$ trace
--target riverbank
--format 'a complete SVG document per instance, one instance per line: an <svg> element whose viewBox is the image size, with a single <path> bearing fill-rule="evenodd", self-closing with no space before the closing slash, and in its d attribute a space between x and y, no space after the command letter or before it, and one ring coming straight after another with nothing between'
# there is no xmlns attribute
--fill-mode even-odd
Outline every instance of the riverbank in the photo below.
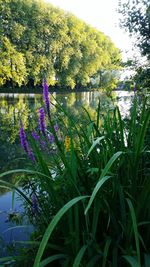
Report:
<svg viewBox="0 0 150 267"><path fill-rule="evenodd" d="M42 83L41 86L30 86L32 85L27 86L23 86L19 87L15 86L14 87L10 86L1 86L0 89L0 93L33 93L37 94L42 93ZM49 86L49 91L52 92L60 92L64 93L79 92L86 92L90 90L92 91L99 90L103 91L103 89L101 88L93 88L89 86L87 87L76 87L73 89L69 88L71 87L67 87L53 86Z"/></svg>
<svg viewBox="0 0 150 267"><path fill-rule="evenodd" d="M41 86L33 87L0 87L0 94L5 93L23 93L27 94L31 93L36 94L41 94L43 89L42 88L42 84ZM108 90L103 88L99 88L83 87L73 89L69 88L62 88L54 86L49 86L49 92L54 93L52 92L61 93L70 93L85 92L94 91L107 92ZM125 91L132 92L132 90L123 89L125 90L123 90L119 88L115 88L111 91Z"/></svg>

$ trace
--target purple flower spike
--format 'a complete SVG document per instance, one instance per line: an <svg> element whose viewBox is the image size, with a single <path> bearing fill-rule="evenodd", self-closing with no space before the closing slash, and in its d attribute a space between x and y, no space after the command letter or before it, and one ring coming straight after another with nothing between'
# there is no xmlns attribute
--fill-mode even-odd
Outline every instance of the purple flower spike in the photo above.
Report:
<svg viewBox="0 0 150 267"><path fill-rule="evenodd" d="M47 81L45 79L43 82L43 96L47 111L48 115L49 119L50 117L50 99L49 94Z"/></svg>
<svg viewBox="0 0 150 267"><path fill-rule="evenodd" d="M35 194L33 193L31 198L32 202L32 205L31 210L33 215L36 215L38 212L39 211L37 198Z"/></svg>
<svg viewBox="0 0 150 267"><path fill-rule="evenodd" d="M46 142L44 141L40 141L41 148L44 150L46 150L47 149L46 144Z"/></svg>
<svg viewBox="0 0 150 267"><path fill-rule="evenodd" d="M58 132L59 128L58 124L56 123L54 126L55 133L56 132Z"/></svg>
<svg viewBox="0 0 150 267"><path fill-rule="evenodd" d="M31 132L33 133L31 133L33 138L37 141L39 141L40 137L41 136L37 135L38 134L34 131Z"/></svg>
<svg viewBox="0 0 150 267"><path fill-rule="evenodd" d="M28 156L31 160L35 162L35 158L33 153L29 146L26 136L23 125L20 127L20 131L19 132L21 144L23 148L28 155Z"/></svg>
<svg viewBox="0 0 150 267"><path fill-rule="evenodd" d="M53 134L49 134L48 137L49 142L52 143L55 141L54 135Z"/></svg>
<svg viewBox="0 0 150 267"><path fill-rule="evenodd" d="M23 125L20 127L20 131L19 132L21 144L23 148L26 152L27 154L28 152L29 147L28 143L24 129Z"/></svg>
<svg viewBox="0 0 150 267"><path fill-rule="evenodd" d="M40 131L44 134L42 135L46 135L46 131L45 118L45 113L44 108L40 108L39 111L39 125Z"/></svg>
<svg viewBox="0 0 150 267"><path fill-rule="evenodd" d="M134 94L135 94L137 90L136 86L134 86L134 90L133 88L134 92Z"/></svg>
<svg viewBox="0 0 150 267"><path fill-rule="evenodd" d="M35 158L35 157L31 149L28 150L28 155L30 159L34 162L36 161Z"/></svg>

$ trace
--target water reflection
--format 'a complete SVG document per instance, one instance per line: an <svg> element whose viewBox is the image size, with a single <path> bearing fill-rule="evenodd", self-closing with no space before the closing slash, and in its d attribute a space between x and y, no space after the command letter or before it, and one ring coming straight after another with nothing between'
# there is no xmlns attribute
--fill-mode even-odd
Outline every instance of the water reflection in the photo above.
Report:
<svg viewBox="0 0 150 267"><path fill-rule="evenodd" d="M4 194L6 195L1 196L0 199L0 257L3 257L8 255L8 247L12 248L12 243L15 239L15 242L19 241L23 241L29 240L30 235L33 230L33 229L32 225L26 224L25 219L23 225L20 227L16 228L16 224L8 220L8 216L9 214L13 214L15 213L18 217L20 216L21 217L22 212L23 212L20 200L16 197L15 200L14 205L15 209L12 209L12 205L11 201L12 193L8 192ZM16 242L13 246L14 248L14 245L17 246Z"/></svg>
<svg viewBox="0 0 150 267"><path fill-rule="evenodd" d="M42 95L36 94L0 94L0 172L6 171L11 169L24 168L25 161L23 160L24 154L20 144L19 135L20 122L22 121L26 130L32 125L33 129L37 124L37 112L39 108L43 105L43 99ZM130 93L123 95L118 92L111 97L106 96L106 94L97 92L82 92L80 93L65 93L67 94L59 93L53 93L51 96L51 111L52 115L58 116L57 111L53 106L57 101L61 104L63 108L67 109L68 113L76 116L76 118L80 120L84 118L85 114L83 107L87 109L92 119L94 120L98 102L100 98L101 108L101 114L107 113L108 109L113 108L117 103L121 110L121 112L125 113L125 111L129 110L131 105L131 100ZM7 192L8 189L0 187L0 234L10 226L8 223L5 223L7 217L7 213L11 208L11 192ZM3 238L8 241L13 238L17 241L18 235L14 232L12 233L7 233L3 234ZM12 175L5 178L9 182L13 183L16 179L15 175ZM16 209L19 209L20 202L16 201L15 206ZM28 236L20 236L20 237L23 241Z"/></svg>
<svg viewBox="0 0 150 267"><path fill-rule="evenodd" d="M131 106L132 101L134 97L135 97L134 92L120 91L118 91L117 94L117 104L121 113L123 117L127 117L129 114Z"/></svg>
<svg viewBox="0 0 150 267"><path fill-rule="evenodd" d="M20 126L20 122L22 122L25 129L28 129L29 125L34 128L37 124L37 111L43 104L42 95L36 94L0 94L0 171L11 169L11 165L14 168L20 167L21 161L16 159L23 157L22 151L20 146L20 142L18 134ZM113 108L114 105L116 105L116 97L111 98L106 96L106 94L97 92L83 92L79 93L68 93L64 94L60 93L53 93L51 96L51 102L54 103L57 101L66 109L68 110L69 114L73 114L77 118L81 120L85 115L83 107L87 109L90 115L94 120L98 102L100 97L101 107L101 114L106 113L108 109ZM127 95L126 98L122 96L119 91L118 96L118 104L122 112L129 110L131 102L130 94ZM52 108L51 113L55 113L56 116L58 111L54 108Z"/></svg>

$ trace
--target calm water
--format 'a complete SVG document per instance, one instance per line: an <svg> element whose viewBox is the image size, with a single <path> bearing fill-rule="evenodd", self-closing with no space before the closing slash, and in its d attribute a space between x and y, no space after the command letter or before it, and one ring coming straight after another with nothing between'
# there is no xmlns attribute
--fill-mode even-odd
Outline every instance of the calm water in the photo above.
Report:
<svg viewBox="0 0 150 267"><path fill-rule="evenodd" d="M23 159L24 155L20 145L20 141L18 135L21 120L26 127L31 123L33 123L33 118L35 113L43 104L42 95L26 94L0 94L0 172L13 169L20 168L24 167L24 163ZM113 93L113 98L107 97L104 93L94 92L70 93L62 94L54 93L51 95L64 107L71 113L80 118L83 112L83 106L88 109L89 114L94 117L95 112L99 98L100 98L101 102L101 113L107 112L108 108L112 108L117 105L118 105L123 116L127 115L130 108L133 96L133 93L119 91ZM5 188L0 188L0 238L2 238L0 244L3 248L3 242L11 242L14 240L24 240L28 238L27 232L31 231L30 227L20 228L13 230L6 230L14 225L7 221L8 213L15 211L19 216L23 211L20 200L16 199L12 211L12 193ZM12 183L14 178L13 176L8 176L4 179ZM51 96L51 100L54 104L55 100ZM2 255L5 255L5 251L2 252ZM57 112L55 109L53 112Z"/></svg>

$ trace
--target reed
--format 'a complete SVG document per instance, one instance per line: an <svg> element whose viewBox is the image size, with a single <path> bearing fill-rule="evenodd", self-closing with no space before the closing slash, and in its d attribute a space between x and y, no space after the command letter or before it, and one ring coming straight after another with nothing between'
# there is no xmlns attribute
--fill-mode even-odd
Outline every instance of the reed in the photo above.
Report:
<svg viewBox="0 0 150 267"><path fill-rule="evenodd" d="M39 243L34 248L34 258L28 266L38 267L49 266L76 267L80 266L97 267L124 267L128 266L137 267L148 267L150 262L150 249L149 245L150 235L149 227L150 219L150 177L148 173L149 166L145 160L149 154L149 144L146 140L150 118L150 113L146 98L140 108L135 96L130 114L127 119L123 119L118 107L101 117L100 100L97 110L97 116L93 119L85 109L85 120L78 120L64 110L60 104L56 102L55 106L57 110L58 118L52 116L49 111L47 115L47 124L44 129L44 133L35 129L46 147L42 150L40 141L33 139L30 135L29 142L34 154L33 169L23 170L13 170L0 174L0 178L13 173L24 173L29 181L27 186L36 196L38 210L34 213L29 212L28 216L35 226ZM27 207L33 207L32 198L18 189L16 185L12 185L0 180L0 185L10 187L16 190L24 199ZM53 144L49 140L49 135L53 135ZM19 260L14 258L16 265Z"/></svg>

